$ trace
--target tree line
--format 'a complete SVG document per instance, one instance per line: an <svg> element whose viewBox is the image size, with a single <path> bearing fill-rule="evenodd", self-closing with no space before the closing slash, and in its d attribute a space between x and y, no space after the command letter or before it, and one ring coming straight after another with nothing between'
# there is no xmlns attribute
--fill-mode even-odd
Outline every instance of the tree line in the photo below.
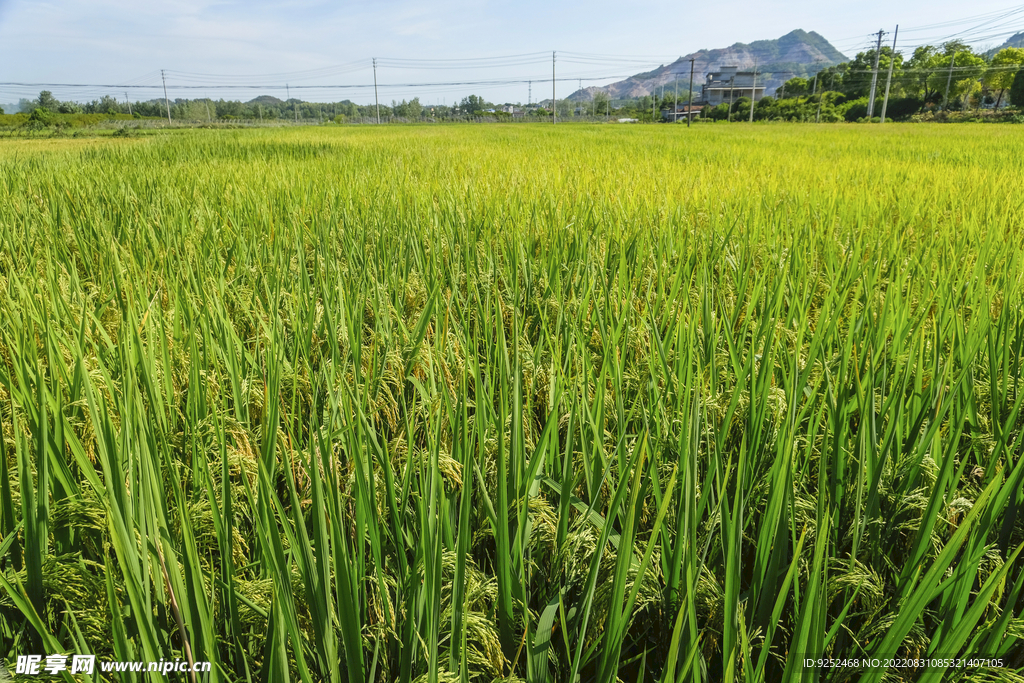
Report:
<svg viewBox="0 0 1024 683"><path fill-rule="evenodd" d="M782 119L786 120L855 121L867 118L873 80L875 101L873 116L879 117L891 66L887 119L900 120L928 111L960 111L978 109L1024 108L1024 48L1008 47L991 54L979 53L962 41L952 40L937 47L929 45L917 47L909 59L887 47L860 52L853 60L825 68L812 77L795 77L786 81L774 94L755 102L754 120ZM718 120L748 120L751 99L744 97L703 111L703 117ZM873 78L877 53L877 78Z"/></svg>
<svg viewBox="0 0 1024 683"><path fill-rule="evenodd" d="M49 115L129 115L135 118L167 118L183 121L278 120L312 120L336 122L373 118L392 119L450 118L511 115L513 106L515 111L540 116L550 116L550 110L538 105L524 107L513 103L494 104L477 95L470 95L451 105L425 104L417 98L378 104L360 105L348 99L336 102L308 102L295 98L284 100L264 95L247 102L211 98L137 101L120 100L108 95L86 103L59 100L49 91L43 90L37 98L19 100L18 112L44 119ZM566 115L570 114L568 102L561 107Z"/></svg>
<svg viewBox="0 0 1024 683"><path fill-rule="evenodd" d="M891 67L891 78L887 117L898 121L930 109L952 111L979 108L1024 107L1024 48L1008 47L991 54L979 53L961 40L951 40L939 46L920 46L907 58L888 47L861 52L852 60L825 68L812 77L791 77L771 96L762 97L753 107L754 120L856 121L879 113ZM513 116L552 117L551 100L524 106L510 103L494 104L475 94L449 105L423 104L418 97L384 104L359 105L349 100L322 103L262 96L247 102L211 98L137 101L119 100L109 95L85 103L58 100L50 91L43 91L35 99L22 99L17 107L37 125L47 125L65 115L129 115L135 118L170 118L177 121L288 120L339 122L366 120L388 120L453 119L488 116L500 119ZM642 121L661 120L664 112L687 100L688 94L671 92L616 102L600 90L588 101L562 99L554 101L558 117L625 117ZM750 115L750 98L741 97L732 102L704 108L700 117L715 120L746 120ZM874 80L875 110L867 112L877 60L877 76Z"/></svg>

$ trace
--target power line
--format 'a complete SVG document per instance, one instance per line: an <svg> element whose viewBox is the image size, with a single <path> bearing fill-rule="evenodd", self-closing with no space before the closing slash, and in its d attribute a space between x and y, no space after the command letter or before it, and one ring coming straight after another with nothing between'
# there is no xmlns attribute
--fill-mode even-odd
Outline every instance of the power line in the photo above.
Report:
<svg viewBox="0 0 1024 683"><path fill-rule="evenodd" d="M1024 13L1024 6L1020 7L1004 13L998 16L988 19L973 27L956 32L947 36L947 39L955 37L966 33L970 33L982 28L986 27L993 23L1015 15L1019 15Z"/></svg>
<svg viewBox="0 0 1024 683"><path fill-rule="evenodd" d="M380 83L378 87L401 88L447 86L503 85L528 84L537 78L505 79L424 82ZM139 89L159 89L161 85L93 84L0 82L0 86L25 87L35 87L87 88L94 89L99 88L122 89L126 88ZM206 90L256 90L281 89L282 85L272 84L222 85L184 85L172 84L173 89ZM371 84L330 84L289 86L300 90L351 89L370 88L375 87ZM589 80L594 81L626 78L624 74L613 74L592 77L564 76L557 78L558 81L570 81Z"/></svg>
<svg viewBox="0 0 1024 683"><path fill-rule="evenodd" d="M992 12L963 18L959 19L907 28L903 29L905 33L937 28L941 28L991 17L995 15L1002 15L1007 10L997 10ZM1019 8L1024 10L1024 4Z"/></svg>
<svg viewBox="0 0 1024 683"><path fill-rule="evenodd" d="M259 74L221 74L171 70L153 71L116 83L77 83L1 82L0 86L16 96L30 88L69 90L79 96L110 97L112 91L158 96L162 87L166 104L171 92L188 93L195 90L241 93L248 91L254 93L279 91L297 81L296 90L324 94L334 91L360 93L372 88L389 91L414 89L419 93L444 92L469 87L483 89L528 84L532 102L532 80L547 80L542 72L512 75L504 78L435 80L420 82L407 78L391 83L377 81L377 66L399 71L430 70L511 69L544 64L548 58L546 51L493 56L448 59L392 58L364 59L310 69ZM581 69L562 69L561 78L552 78L552 87L560 80L595 83L632 77L625 69L668 69L671 74L675 65L686 62L683 58L659 55L594 53L566 51L560 59L563 65L578 65ZM1024 26L1018 19L1024 19L1024 4L1007 9L903 29L904 33L919 34L946 29L958 29L944 39L990 39L1009 34ZM336 77L367 71L374 70L374 85ZM976 70L978 66L954 66L937 70L956 74ZM862 35L849 44L854 49L868 48ZM787 70L762 73L777 78L793 73ZM771 62L756 50L751 50L757 62ZM869 71L846 70L845 74L871 73L877 77L877 68ZM335 79L342 82L328 83L311 83L307 81ZM922 73L926 71L905 69L901 74ZM832 43L848 52L845 43ZM642 74L654 78L660 74ZM905 51L915 46L903 46Z"/></svg>
<svg viewBox="0 0 1024 683"><path fill-rule="evenodd" d="M173 75L176 80L182 80L194 82L205 82L228 81L233 82L283 80L290 82L320 78L365 70L371 67L364 59L356 62L319 69L301 71L260 74L215 74L170 70L166 70L168 74Z"/></svg>

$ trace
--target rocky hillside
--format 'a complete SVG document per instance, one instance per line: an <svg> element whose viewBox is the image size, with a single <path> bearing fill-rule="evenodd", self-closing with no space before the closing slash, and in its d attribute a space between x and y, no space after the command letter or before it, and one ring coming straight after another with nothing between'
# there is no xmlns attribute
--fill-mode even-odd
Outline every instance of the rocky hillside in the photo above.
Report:
<svg viewBox="0 0 1024 683"><path fill-rule="evenodd" d="M819 34L797 29L777 39L756 41L749 44L736 43L727 48L705 49L683 56L674 62L606 86L585 88L570 95L569 99L590 100L597 91L607 92L614 99L627 99L651 94L657 87L674 88L674 81L678 79L681 90L688 84L690 66L689 59L694 59L694 86L697 91L707 73L723 66L733 65L752 70L756 62L759 74L762 74L769 94L791 77L811 75L821 68L849 60Z"/></svg>
<svg viewBox="0 0 1024 683"><path fill-rule="evenodd" d="M988 51L986 54L990 57L994 55L1003 49L1010 47L1015 47L1017 48L1024 47L1024 32L1019 32L1009 38L1001 45Z"/></svg>

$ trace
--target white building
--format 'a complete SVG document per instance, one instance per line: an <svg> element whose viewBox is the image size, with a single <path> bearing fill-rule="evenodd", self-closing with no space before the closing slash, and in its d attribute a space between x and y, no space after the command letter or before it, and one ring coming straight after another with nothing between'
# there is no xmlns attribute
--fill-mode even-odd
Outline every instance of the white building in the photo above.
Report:
<svg viewBox="0 0 1024 683"><path fill-rule="evenodd" d="M742 97L753 97L754 101L762 99L765 92L765 86L755 81L763 81L763 75L757 74L753 71L740 71L738 66L726 66L717 71L709 73L706 78L706 82L702 86L701 101L711 106L736 100Z"/></svg>

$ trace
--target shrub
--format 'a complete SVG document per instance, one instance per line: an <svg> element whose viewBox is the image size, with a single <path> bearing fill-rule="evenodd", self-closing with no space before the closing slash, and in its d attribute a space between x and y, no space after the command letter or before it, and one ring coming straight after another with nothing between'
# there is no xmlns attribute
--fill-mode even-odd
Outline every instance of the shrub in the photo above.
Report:
<svg viewBox="0 0 1024 683"><path fill-rule="evenodd" d="M905 98L890 98L886 108L886 118L893 120L906 120L916 113L920 111L924 104L923 100L913 97L907 97Z"/></svg>
<svg viewBox="0 0 1024 683"><path fill-rule="evenodd" d="M851 122L859 121L867 116L867 111L868 97L862 97L857 99L848 101L838 109L846 121Z"/></svg>
<svg viewBox="0 0 1024 683"><path fill-rule="evenodd" d="M750 106L751 101L749 97L740 97L733 103L732 110L733 113L738 113L749 112Z"/></svg>
<svg viewBox="0 0 1024 683"><path fill-rule="evenodd" d="M727 119L729 114L729 103L721 103L708 111L708 117L715 121Z"/></svg>
<svg viewBox="0 0 1024 683"><path fill-rule="evenodd" d="M29 117L29 122L43 126L48 126L53 124L54 120L54 116L47 108L39 107L32 111Z"/></svg>
<svg viewBox="0 0 1024 683"><path fill-rule="evenodd" d="M1024 108L1024 69L1020 69L1015 76L1009 92L1009 101L1014 106Z"/></svg>

